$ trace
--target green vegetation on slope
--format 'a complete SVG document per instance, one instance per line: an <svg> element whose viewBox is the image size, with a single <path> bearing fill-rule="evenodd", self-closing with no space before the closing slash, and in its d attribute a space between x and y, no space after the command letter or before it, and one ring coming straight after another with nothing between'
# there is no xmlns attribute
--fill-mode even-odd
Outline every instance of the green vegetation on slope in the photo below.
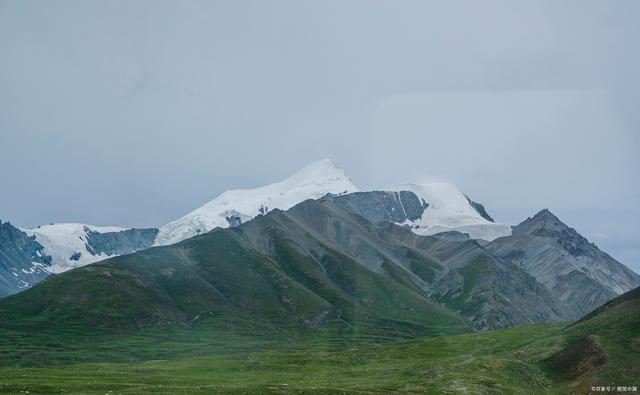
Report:
<svg viewBox="0 0 640 395"><path fill-rule="evenodd" d="M479 305L478 301L474 299L473 303L469 303L469 296L476 285L478 276L486 273L490 273L489 266L485 257L480 257L471 263L457 270L463 276L463 284L461 292L457 294L446 293L441 299L445 304L457 311L463 311L472 312L478 309Z"/></svg>
<svg viewBox="0 0 640 395"><path fill-rule="evenodd" d="M43 366L76 362L105 361L132 361L248 349L246 343L255 348L320 336L354 342L409 338L470 332L470 327L466 320L400 283L370 270L343 253L316 241L314 254L305 253L304 249L285 236L298 234L265 218L263 230L269 234L263 237L275 251L270 257L258 252L239 231L219 229L171 246L148 249L137 253L107 260L55 276L22 293L0 300L0 365ZM200 340L188 342L190 336Z"/></svg>
<svg viewBox="0 0 640 395"><path fill-rule="evenodd" d="M530 394L535 393L587 393L592 386L623 385L637 385L640 370L640 289L636 289L575 324L537 324L479 333L410 340L345 342L332 331L319 330L313 337L301 338L296 342L274 344L261 350L239 349L197 357L162 358L134 363L80 363L62 367L32 368L0 367L0 393L28 393L136 394L140 393L185 394L230 393L234 394L273 393L345 394L426 393ZM584 344L585 339L595 339L597 345L577 354L579 358L566 357L576 344ZM599 361L589 357L594 349L605 360L585 367L584 361ZM222 341L247 342L239 337ZM131 347L139 347L131 338Z"/></svg>
<svg viewBox="0 0 640 395"><path fill-rule="evenodd" d="M564 354L556 355L546 361L547 371L555 380L564 383L570 383L570 388L577 393L586 392L594 385L636 386L640 389L640 288L636 288L607 303L561 332L568 344Z"/></svg>

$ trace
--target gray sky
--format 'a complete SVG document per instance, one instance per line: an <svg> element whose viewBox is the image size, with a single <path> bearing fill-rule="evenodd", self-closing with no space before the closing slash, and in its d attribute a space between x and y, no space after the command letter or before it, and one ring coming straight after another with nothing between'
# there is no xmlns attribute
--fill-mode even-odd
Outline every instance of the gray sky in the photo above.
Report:
<svg viewBox="0 0 640 395"><path fill-rule="evenodd" d="M451 180L474 199L484 202L491 214L501 222L516 223L546 207L622 262L640 272L640 189L637 172L640 167L640 45L640 2L636 1L344 1L50 1L0 0L0 218L25 227L51 222L85 222L99 225L158 226L182 215L227 189L267 184L288 175L309 161L329 156L345 169L360 188L373 188L429 176Z"/></svg>

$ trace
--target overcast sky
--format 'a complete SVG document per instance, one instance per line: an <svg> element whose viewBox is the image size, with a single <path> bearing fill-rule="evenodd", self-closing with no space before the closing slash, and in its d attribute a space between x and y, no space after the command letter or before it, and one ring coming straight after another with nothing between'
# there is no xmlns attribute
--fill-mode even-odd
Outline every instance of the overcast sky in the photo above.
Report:
<svg viewBox="0 0 640 395"><path fill-rule="evenodd" d="M311 161L329 156L349 173L356 185L365 190L432 176L454 182L471 197L482 202L498 221L514 224L546 207L619 260L640 272L640 74L640 1L302 1L50 1L0 0L0 218L25 227L52 222L81 222L99 225L158 226L183 215L227 189L256 186L279 180Z"/></svg>

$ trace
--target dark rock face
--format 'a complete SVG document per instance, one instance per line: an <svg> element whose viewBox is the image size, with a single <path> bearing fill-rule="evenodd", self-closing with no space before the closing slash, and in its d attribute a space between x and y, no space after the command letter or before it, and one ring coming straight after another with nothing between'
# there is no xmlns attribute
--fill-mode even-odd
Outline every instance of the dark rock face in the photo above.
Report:
<svg viewBox="0 0 640 395"><path fill-rule="evenodd" d="M152 246L158 233L158 229L154 228L142 229L132 229L116 232L99 233L86 228L85 229L87 236L87 241L86 245L87 251L93 255L98 255L102 253L109 255L122 255L148 248Z"/></svg>
<svg viewBox="0 0 640 395"><path fill-rule="evenodd" d="M328 200L352 213L366 218L371 221L376 222L385 221L399 223L409 220L414 221L420 219L425 210L429 205L425 202L420 200L413 192L405 191L396 192L376 191L369 192L357 192L344 195L339 195L327 194L320 200Z"/></svg>
<svg viewBox="0 0 640 395"><path fill-rule="evenodd" d="M239 212L235 210L227 210L225 214L225 218L229 224L230 227L234 227L238 226L252 218ZM265 206L261 206L259 211L263 216L267 212L267 208Z"/></svg>
<svg viewBox="0 0 640 395"><path fill-rule="evenodd" d="M230 227L234 227L238 226L242 224L242 220L240 216L227 216L226 219L230 226Z"/></svg>
<svg viewBox="0 0 640 395"><path fill-rule="evenodd" d="M474 201L465 195L466 198L470 205L485 219L491 222L495 222L493 218L487 213L485 208L483 204Z"/></svg>
<svg viewBox="0 0 640 395"><path fill-rule="evenodd" d="M38 243L33 236L29 236L12 225L8 222L2 223L0 220L0 297L6 296L23 290L47 277L50 273L45 269L51 264L51 257L45 254L43 246Z"/></svg>

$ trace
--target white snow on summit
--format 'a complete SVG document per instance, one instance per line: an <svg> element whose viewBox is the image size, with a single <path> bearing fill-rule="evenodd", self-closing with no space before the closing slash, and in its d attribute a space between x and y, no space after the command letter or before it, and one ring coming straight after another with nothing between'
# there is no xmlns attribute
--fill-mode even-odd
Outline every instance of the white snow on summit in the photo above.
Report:
<svg viewBox="0 0 640 395"><path fill-rule="evenodd" d="M286 210L303 201L310 199L317 199L328 193L344 194L358 191L344 171L327 158L308 165L285 180L259 188L227 191L208 203L179 219L161 227L153 245L169 245L218 227L224 228L244 222L275 209ZM457 231L469 234L471 238L490 240L511 234L510 226L491 222L482 217L471 205L463 193L453 184L441 183L422 183L399 185L384 189L388 191L410 191L429 204L422 217L415 221L408 220L400 225L406 225L414 232L421 235L430 235L447 231ZM88 250L87 230L102 233L124 231L128 228L112 227L101 227L76 223L61 223L41 226L33 229L20 229L32 236L44 247L44 252L52 257L52 265L46 269L54 274L105 259L113 255L97 254Z"/></svg>
<svg viewBox="0 0 640 395"><path fill-rule="evenodd" d="M477 239L490 240L511 234L511 226L492 222L484 218L473 208L464 194L453 184L441 182L423 183L397 185L386 189L392 191L410 191L429 204L421 218L415 221L407 221L402 225L408 225L414 233L422 235L431 235L442 232L455 231L469 234L471 238Z"/></svg>
<svg viewBox="0 0 640 395"><path fill-rule="evenodd" d="M125 230L127 228L113 227L101 227L90 225L75 223L61 223L57 224L43 225L39 227L31 229L20 229L29 235L35 235L37 242L41 244L44 248L45 253L52 257L52 265L46 269L52 273L60 273L81 266L96 262L111 257L105 254L93 255L87 251L86 243L87 241L87 229L98 233L117 232ZM72 255L80 253L78 259L72 259Z"/></svg>
<svg viewBox="0 0 640 395"><path fill-rule="evenodd" d="M308 165L287 179L273 184L253 189L227 191L208 203L179 219L161 227L154 245L165 245L172 244L218 227L225 228L231 226L232 222L244 222L274 209L286 210L303 201L310 199L317 199L328 193L340 194L356 192L357 188L352 183L348 176L329 159L324 159Z"/></svg>

